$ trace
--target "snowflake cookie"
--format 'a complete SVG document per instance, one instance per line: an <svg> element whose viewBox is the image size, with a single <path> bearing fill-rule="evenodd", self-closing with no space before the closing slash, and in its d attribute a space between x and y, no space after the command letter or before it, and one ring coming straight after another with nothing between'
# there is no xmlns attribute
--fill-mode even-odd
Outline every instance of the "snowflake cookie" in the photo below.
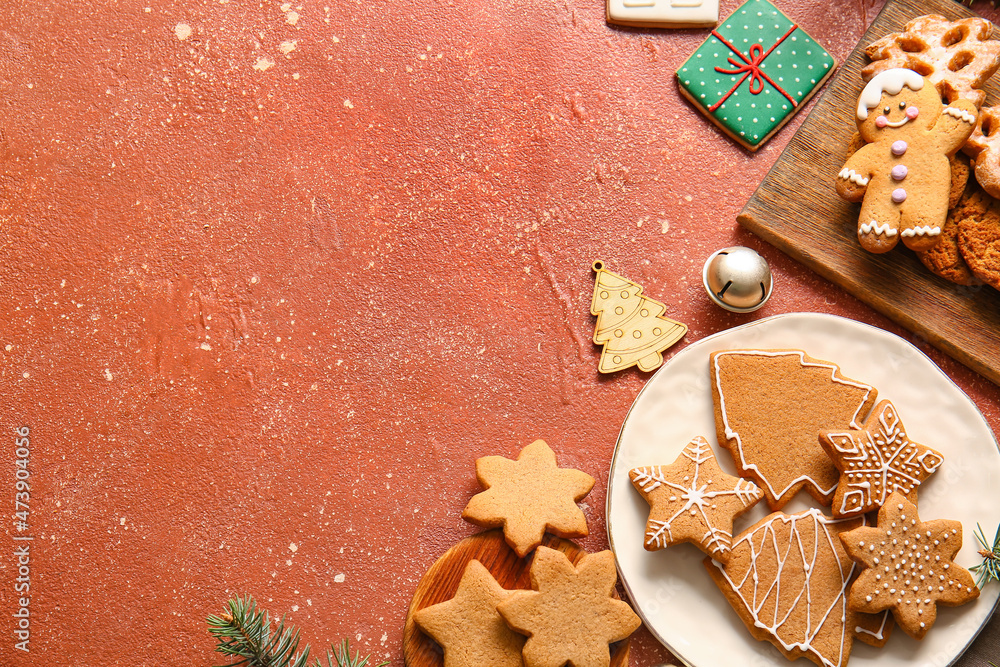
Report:
<svg viewBox="0 0 1000 667"><path fill-rule="evenodd" d="M532 591L517 591L498 605L497 610L513 629L528 636L523 652L525 667L552 667L570 664L579 667L607 667L610 663L609 644L625 639L641 625L641 621L628 604L613 597L617 576L614 555L608 550L584 556L575 567L563 552L540 546L535 553L530 572Z"/></svg>
<svg viewBox="0 0 1000 667"><path fill-rule="evenodd" d="M413 617L416 624L442 647L444 655L444 667L479 667L486 664L496 667L522 667L521 653L524 643L523 636L510 630L496 609L498 604L512 595L513 591L502 588L485 566L477 560L470 560L452 599L418 610Z"/></svg>
<svg viewBox="0 0 1000 667"><path fill-rule="evenodd" d="M893 492L879 511L876 528L862 527L839 535L851 558L866 568L851 587L848 602L849 609L872 613L890 609L901 628L915 639L921 639L936 621L936 605L956 606L977 598L980 592L969 572L952 561L962 545L962 526L959 521L947 520L920 521L917 508L898 492Z"/></svg>
<svg viewBox="0 0 1000 667"><path fill-rule="evenodd" d="M676 72L681 92L720 129L749 150L756 150L791 118L819 88L832 73L836 65L834 58L805 32L767 0L749 0L725 20Z"/></svg>
<svg viewBox="0 0 1000 667"><path fill-rule="evenodd" d="M486 490L474 496L462 512L463 518L479 526L489 528L503 527L505 539L521 558L541 544L545 531L564 538L588 536L587 519L576 503L589 493L595 482L594 478L579 470L558 468L554 451L542 440L537 440L523 449L515 462L499 456L482 457L476 461L477 479Z"/></svg>
<svg viewBox="0 0 1000 667"><path fill-rule="evenodd" d="M721 562L728 561L732 540L733 520L755 505L764 495L752 482L723 473L706 439L699 436L692 440L673 463L667 466L652 466L633 469L628 473L633 485L650 505L644 544L646 550L652 551L683 542L692 542L708 555Z"/></svg>
<svg viewBox="0 0 1000 667"><path fill-rule="evenodd" d="M937 470L943 462L943 457L939 452L912 441L908 437L895 407L888 400L883 400L874 409L861 430L827 432L820 434L820 442L841 474L833 500L832 509L835 516L844 517L859 515L879 508L883 505L887 496L894 491L899 491L912 502L916 502L917 491L922 482Z"/></svg>

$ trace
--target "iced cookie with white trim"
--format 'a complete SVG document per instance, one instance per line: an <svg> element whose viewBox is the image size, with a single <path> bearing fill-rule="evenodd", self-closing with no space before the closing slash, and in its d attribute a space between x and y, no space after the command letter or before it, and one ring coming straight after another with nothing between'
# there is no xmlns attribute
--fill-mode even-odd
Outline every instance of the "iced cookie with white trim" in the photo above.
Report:
<svg viewBox="0 0 1000 667"><path fill-rule="evenodd" d="M957 606L978 598L980 592L969 571L952 561L962 545L962 526L959 521L947 520L920 521L917 508L898 492L893 492L879 511L876 528L862 527L839 534L844 546L852 559L866 568L851 587L848 602L849 609L870 613L891 609L896 621L905 632L916 639L922 639L935 622L937 605Z"/></svg>
<svg viewBox="0 0 1000 667"><path fill-rule="evenodd" d="M676 71L681 94L723 132L749 150L755 151L795 115L823 84L836 67L836 60L803 29L768 0L749 0L727 17Z"/></svg>
<svg viewBox="0 0 1000 667"><path fill-rule="evenodd" d="M653 28L683 28L714 27L718 21L719 0L607 0L606 11L606 19L608 23L626 26Z"/></svg>
<svg viewBox="0 0 1000 667"><path fill-rule="evenodd" d="M644 541L645 550L653 551L684 542L691 542L708 555L721 562L728 560L732 539L733 521L756 504L764 495L752 482L723 473L706 438L699 436L691 440L672 464L641 467L630 470L629 475L633 485L650 506Z"/></svg>
<svg viewBox="0 0 1000 667"><path fill-rule="evenodd" d="M769 641L791 661L803 657L823 667L841 667L847 664L859 629L876 626L884 620L851 610L847 604L848 591L858 568L847 555L839 537L843 533L865 525L864 517L853 519L831 519L815 508L798 514L772 513L735 538L729 561L724 564L708 559L703 562L710 575L752 635L759 641Z"/></svg>
<svg viewBox="0 0 1000 667"><path fill-rule="evenodd" d="M833 500L832 509L834 516L847 517L863 514L881 507L889 494L897 490L915 504L920 486L943 463L943 456L935 450L913 441L908 437L896 408L886 399L877 404L861 430L831 431L820 434L820 443L840 472L840 478Z"/></svg>
<svg viewBox="0 0 1000 667"><path fill-rule="evenodd" d="M800 350L764 350L745 349L715 352L710 357L711 381L718 440L733 456L739 476L752 478L763 491L772 510L780 509L802 489L828 506L838 485L839 473L819 443L819 434L827 430L859 428L877 399L877 390L868 384L845 377L836 364L811 358Z"/></svg>
<svg viewBox="0 0 1000 667"><path fill-rule="evenodd" d="M937 244L947 216L952 177L949 160L965 143L974 130L978 114L976 106L968 100L958 99L948 106L942 104L938 90L916 71L895 68L883 71L873 77L861 92L856 111L856 121L860 135L868 143L850 157L835 178L837 192L846 200L862 202L858 225L858 239L863 248L874 253L887 252L900 241L913 250L926 251Z"/></svg>

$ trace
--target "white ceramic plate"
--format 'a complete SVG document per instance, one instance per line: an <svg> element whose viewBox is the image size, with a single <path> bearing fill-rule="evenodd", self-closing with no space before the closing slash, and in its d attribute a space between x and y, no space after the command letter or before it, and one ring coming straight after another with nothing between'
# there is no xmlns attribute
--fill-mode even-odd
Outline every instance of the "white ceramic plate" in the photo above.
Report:
<svg viewBox="0 0 1000 667"><path fill-rule="evenodd" d="M918 499L921 519L949 518L962 521L965 542L955 561L966 568L981 562L973 531L979 521L990 538L1000 521L996 489L1000 488L1000 451L990 428L971 400L925 355L904 339L871 326L827 314L799 313L768 318L705 338L682 350L657 371L638 395L624 422L610 468L607 501L607 521L609 538L624 586L650 631L682 661L691 667L787 665L788 661L769 643L755 641L703 568L703 554L689 543L651 553L642 548L648 505L632 487L627 472L633 467L671 463L694 435L708 438L724 471L736 474L731 456L717 444L709 377L709 354L718 350L753 347L802 349L812 357L838 363L844 375L874 385L880 397L895 403L910 438L942 452L946 462L923 486ZM850 665L944 667L953 663L977 635L997 604L1000 585L988 584L978 600L956 608L939 607L937 622L921 642L910 638L897 627L883 650L855 641ZM765 500L737 520L733 533L738 533L769 513ZM802 492L783 509L790 513L818 505Z"/></svg>

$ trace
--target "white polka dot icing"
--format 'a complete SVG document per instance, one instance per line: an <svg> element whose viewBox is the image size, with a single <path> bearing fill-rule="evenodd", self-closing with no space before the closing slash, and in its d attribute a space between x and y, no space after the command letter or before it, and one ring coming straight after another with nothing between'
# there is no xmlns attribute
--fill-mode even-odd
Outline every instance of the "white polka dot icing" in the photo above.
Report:
<svg viewBox="0 0 1000 667"><path fill-rule="evenodd" d="M917 508L898 492L893 492L880 510L876 528L858 528L840 535L844 546L851 558L866 568L852 586L848 603L850 608L869 613L890 609L901 628L914 638L921 639L935 621L937 604L953 606L978 598L979 590L968 571L952 562L962 543L961 522L949 520L935 520L922 522L917 514ZM885 561L875 557L876 552L893 565L882 565Z"/></svg>

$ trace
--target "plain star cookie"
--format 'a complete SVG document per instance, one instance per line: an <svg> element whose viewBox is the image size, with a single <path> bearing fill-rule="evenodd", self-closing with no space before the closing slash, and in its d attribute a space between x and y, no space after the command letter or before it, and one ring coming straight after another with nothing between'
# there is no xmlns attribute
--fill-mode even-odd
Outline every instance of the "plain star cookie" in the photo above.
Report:
<svg viewBox="0 0 1000 667"><path fill-rule="evenodd" d="M480 667L484 665L499 667L522 667L521 653L524 643L524 637L510 629L496 610L497 605L514 593L501 587L487 569L477 560L471 560L466 567L454 597L450 600L421 609L414 614L414 622L443 648L444 656L444 667Z"/></svg>
<svg viewBox="0 0 1000 667"><path fill-rule="evenodd" d="M956 606L977 598L980 592L970 573L952 560L962 546L962 526L959 521L945 520L921 521L914 505L898 492L893 492L879 511L876 528L862 527L839 535L851 558L866 568L850 589L849 607L854 610L873 613L890 608L899 626L914 638L921 639L936 621L936 605Z"/></svg>
<svg viewBox="0 0 1000 667"><path fill-rule="evenodd" d="M886 631L883 619L851 610L847 603L848 590L857 567L847 555L838 537L844 531L864 525L865 519L831 519L815 508L798 514L772 513L737 537L728 563L724 564L708 559L704 561L706 569L750 632L757 640L770 642L790 660L804 657L823 667L841 667L847 664L854 640L860 632L868 632L864 641L877 645L884 642ZM883 628L879 641L873 638L879 627Z"/></svg>
<svg viewBox="0 0 1000 667"><path fill-rule="evenodd" d="M844 428L860 429L862 421L876 401L877 390L869 385L844 377L836 364L810 358L800 350L749 350L718 351L711 355L710 368L718 441L733 455L740 476L752 478L762 489L772 510L780 509L803 488L822 504L829 505L838 483L839 473L819 443L818 436L823 431Z"/></svg>
<svg viewBox="0 0 1000 667"><path fill-rule="evenodd" d="M691 542L709 556L722 562L727 561L730 553L734 519L755 505L764 495L752 482L723 473L706 439L699 436L692 440L672 464L665 466L651 466L632 469L629 473L632 484L650 506L644 542L645 550L653 551L684 542Z"/></svg>
<svg viewBox="0 0 1000 667"><path fill-rule="evenodd" d="M843 517L855 516L880 508L890 493L898 491L915 504L920 484L937 470L943 462L943 457L939 452L909 439L897 411L890 401L883 400L874 409L861 430L827 432L820 434L820 442L841 474L833 499L832 510L835 516Z"/></svg>
<svg viewBox="0 0 1000 667"><path fill-rule="evenodd" d="M497 456L482 457L476 461L477 479L486 490L474 496L462 512L463 518L479 526L488 528L503 527L506 541L521 558L540 545L546 530L557 536L567 538L588 536L587 518L576 504L589 493L595 482L594 478L579 470L558 468L555 455L543 440L537 440L521 450L516 461Z"/></svg>
<svg viewBox="0 0 1000 667"><path fill-rule="evenodd" d="M605 551L584 556L575 567L563 553L546 547L538 547L530 571L532 591L517 591L498 605L498 611L512 628L528 637L523 650L525 667L562 667L568 663L576 667L607 667L610 663L610 644L625 639L641 625L641 621L626 602L612 598L617 576L613 552Z"/></svg>

